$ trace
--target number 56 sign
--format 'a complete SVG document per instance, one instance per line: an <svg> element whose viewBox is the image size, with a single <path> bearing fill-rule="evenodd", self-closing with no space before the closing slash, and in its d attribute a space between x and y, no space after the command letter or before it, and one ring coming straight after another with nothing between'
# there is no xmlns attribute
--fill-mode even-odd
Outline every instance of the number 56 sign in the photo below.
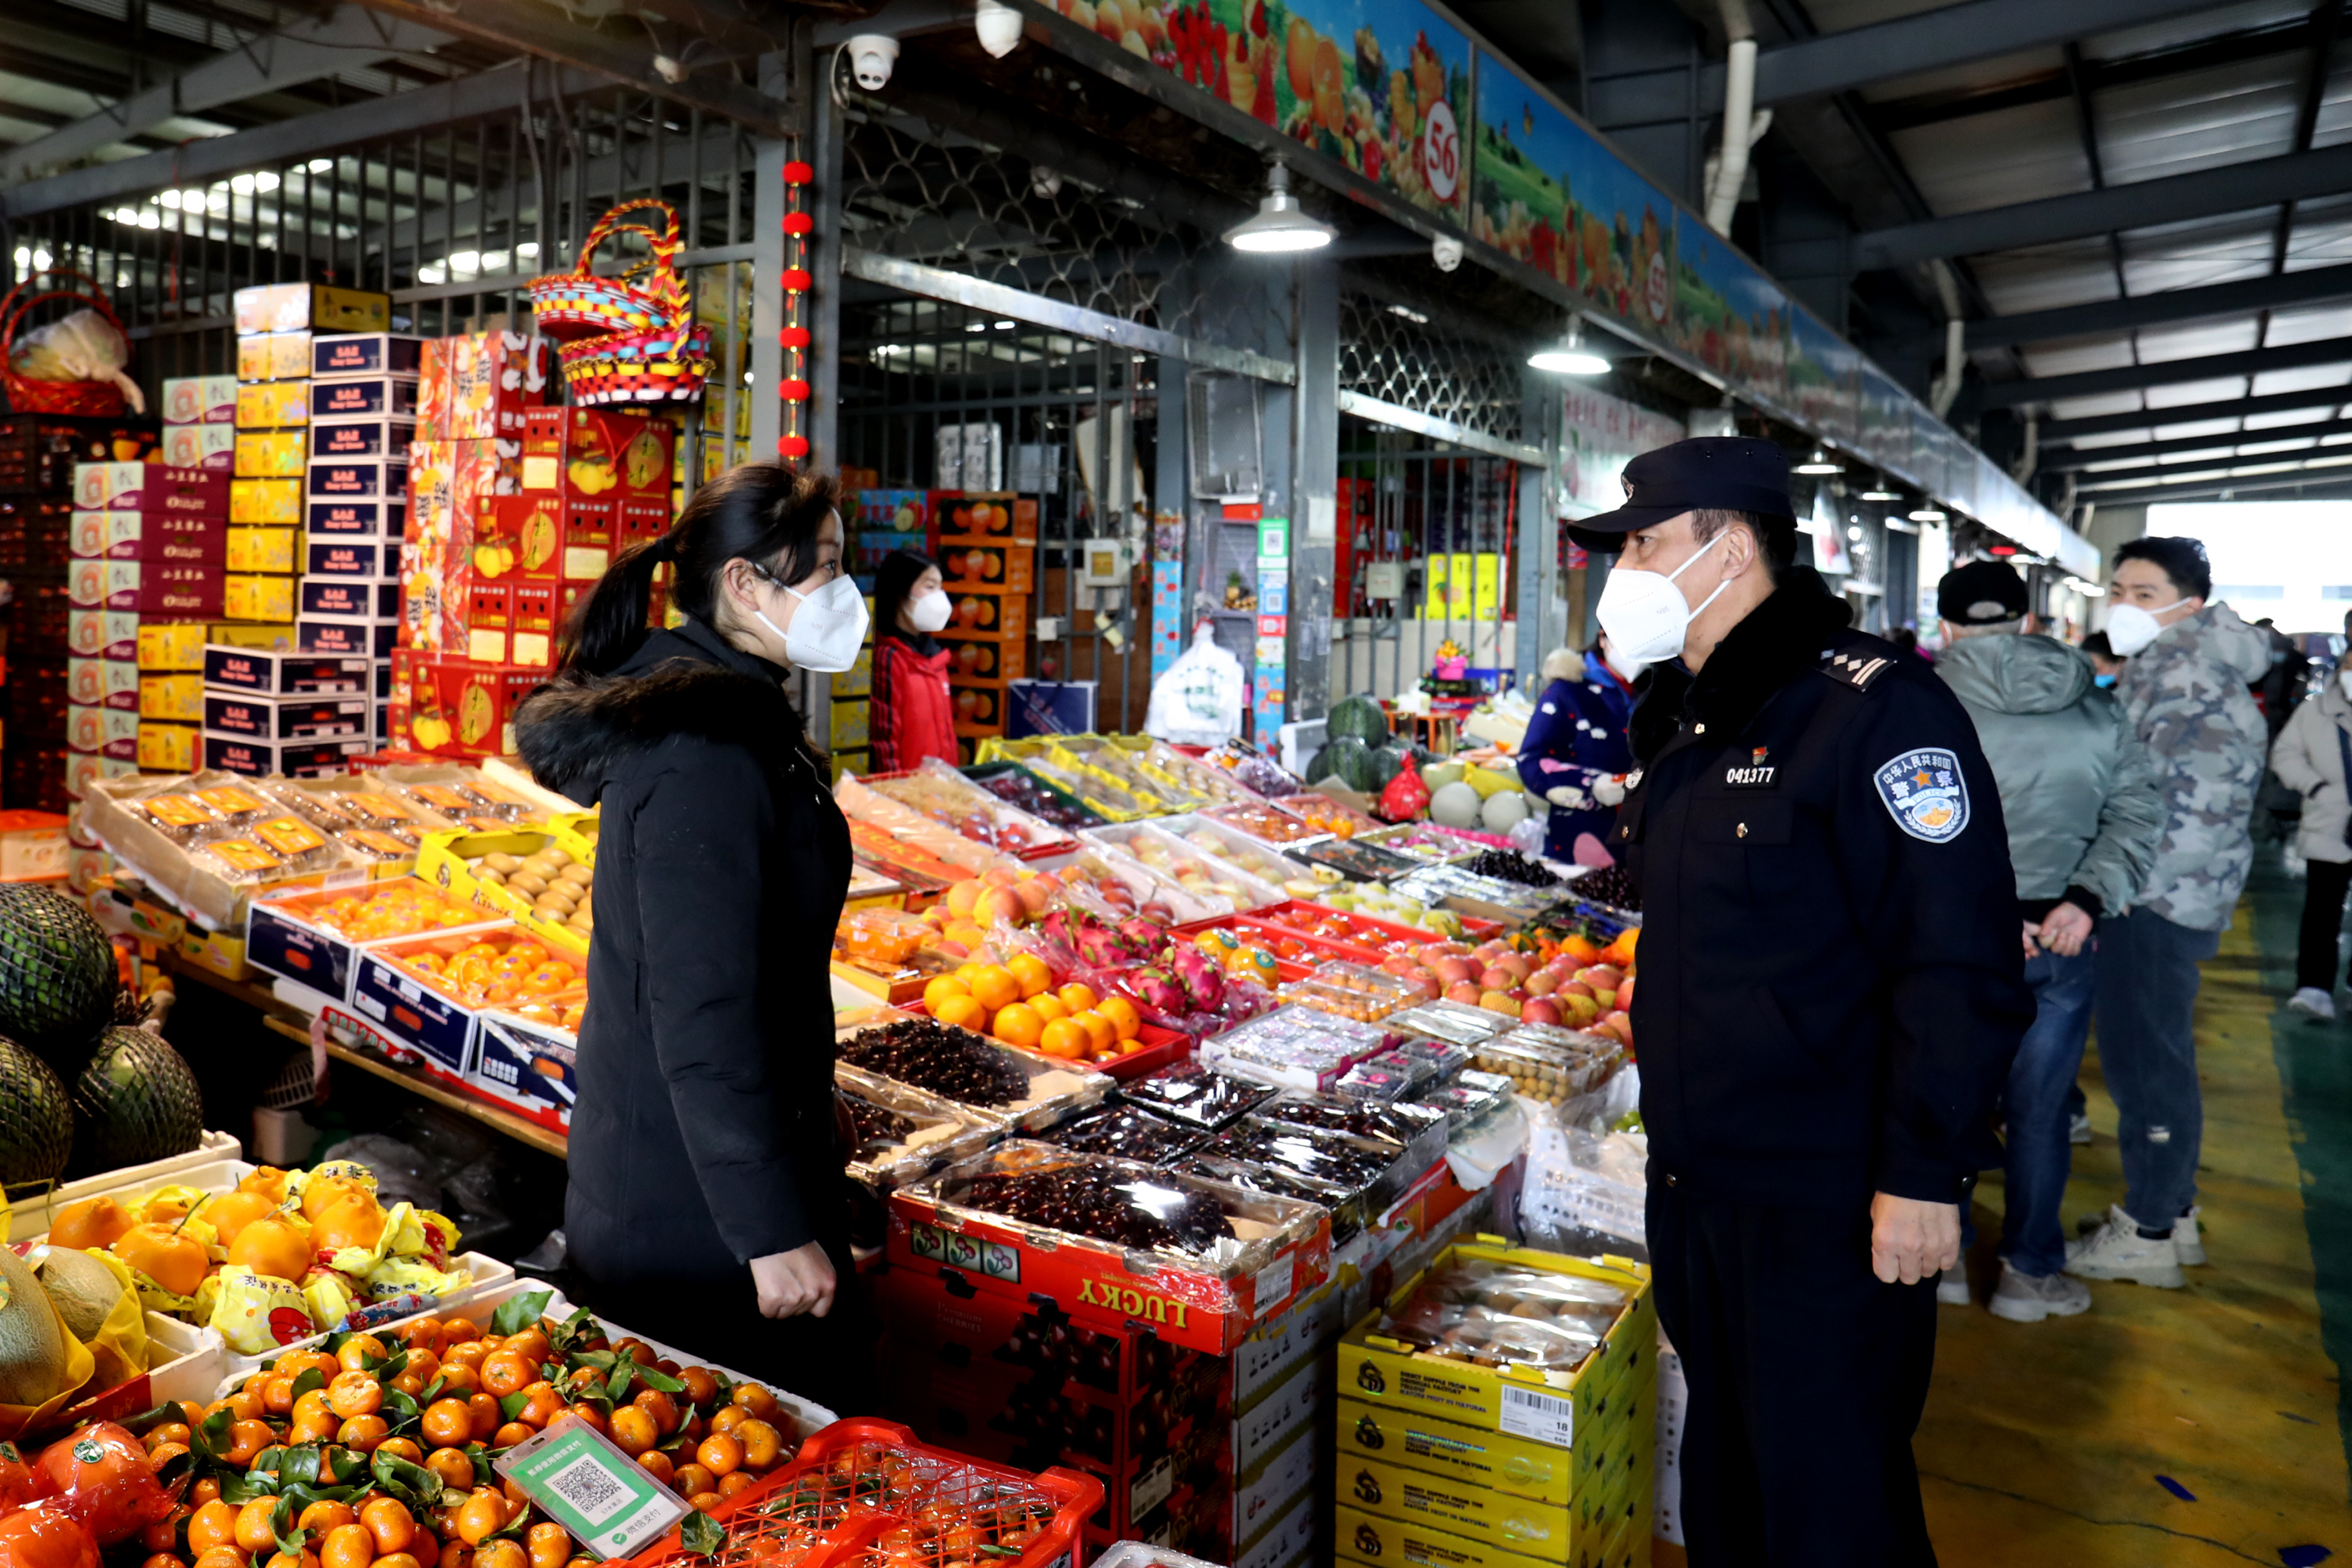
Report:
<svg viewBox="0 0 2352 1568"><path fill-rule="evenodd" d="M1431 104L1426 117L1422 145L1423 177L1430 192L1440 203L1452 204L1460 185L1463 153L1458 124L1448 101L1441 97Z"/></svg>

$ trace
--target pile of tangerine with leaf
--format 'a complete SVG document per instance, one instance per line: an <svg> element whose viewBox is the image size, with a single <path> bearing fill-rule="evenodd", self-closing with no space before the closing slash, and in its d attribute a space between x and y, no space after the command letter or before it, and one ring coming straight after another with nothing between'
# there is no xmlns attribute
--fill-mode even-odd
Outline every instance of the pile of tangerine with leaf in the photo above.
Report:
<svg viewBox="0 0 2352 1568"><path fill-rule="evenodd" d="M144 1530L145 1568L596 1568L564 1528L535 1512L518 1487L494 1474L493 1459L568 1414L589 1423L704 1515L792 1457L792 1424L767 1386L658 1359L641 1340L613 1342L584 1308L560 1323L541 1318L551 1294L533 1291L499 1305L485 1331L466 1320L417 1319L385 1331L332 1333L319 1351L289 1351L213 1405L167 1404L133 1420L160 1480L189 1483L171 1517Z"/></svg>

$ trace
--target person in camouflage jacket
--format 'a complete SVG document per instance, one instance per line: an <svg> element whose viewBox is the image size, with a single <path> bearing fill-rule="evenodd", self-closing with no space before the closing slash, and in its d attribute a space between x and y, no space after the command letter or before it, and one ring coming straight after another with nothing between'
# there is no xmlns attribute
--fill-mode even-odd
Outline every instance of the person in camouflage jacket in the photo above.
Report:
<svg viewBox="0 0 2352 1568"><path fill-rule="evenodd" d="M2185 1284L2180 1265L2205 1262L2194 1199L2202 1118L2191 1024L2200 962L2214 955L2252 867L2251 817L2264 763L2268 731L2248 688L2271 668L2269 640L2224 605L2209 604L2210 572L2202 545L2192 539L2156 537L2129 542L2116 551L2107 630L2116 651L2131 657L2115 689L2125 716L2151 757L2167 811L2155 860L2132 907L2098 923L2097 1033L2103 1070L2119 1111L2118 1137L2127 1194L2093 1235L2068 1247L2067 1271L2088 1279L2124 1279L2167 1289Z"/></svg>

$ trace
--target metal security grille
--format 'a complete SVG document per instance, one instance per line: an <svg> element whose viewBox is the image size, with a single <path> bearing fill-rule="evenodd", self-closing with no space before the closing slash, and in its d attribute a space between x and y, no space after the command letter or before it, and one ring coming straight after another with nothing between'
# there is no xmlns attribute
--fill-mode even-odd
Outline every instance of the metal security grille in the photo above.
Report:
<svg viewBox="0 0 2352 1568"><path fill-rule="evenodd" d="M1517 442L1521 437L1521 377L1526 353L1505 333L1475 331L1439 303L1351 275L1341 295L1339 381L1343 395L1355 395L1499 441Z"/></svg>
<svg viewBox="0 0 2352 1568"><path fill-rule="evenodd" d="M1160 494L1163 441L1176 443L1181 414L1179 363L1116 332L1125 325L1169 335L1189 352L1244 355L1258 374L1288 374L1292 322L1265 292L1217 288L1208 274L1223 252L1213 231L1183 220L1183 205L1147 200L1151 174L1112 163L1099 149L1074 154L1046 127L996 120L966 103L881 101L852 95L842 146L841 226L851 260L842 290L837 428L844 466L869 470L883 489L1003 489L1039 499L1039 545L1028 620L1057 634L1037 637L1029 676L1096 682L1099 727L1137 729L1149 700L1147 554L1155 506L1182 508L1181 493ZM1085 582L1088 542L1121 541L1130 567L1116 590ZM1019 305L992 310L991 289L1017 293Z"/></svg>
<svg viewBox="0 0 2352 1568"><path fill-rule="evenodd" d="M1386 697L1411 689L1428 672L1438 647L1450 638L1467 657L1473 670L1508 673L1517 663L1517 584L1514 567L1519 489L1517 463L1349 416L1341 420L1339 466L1340 532L1331 686L1332 692L1369 690Z"/></svg>
<svg viewBox="0 0 2352 1568"><path fill-rule="evenodd" d="M741 127L622 89L562 96L548 87L555 73L542 66L516 73L526 109L268 165L205 184L152 190L36 216L14 225L11 239L17 273L54 264L79 270L108 289L137 345L135 369L152 399L161 379L234 370L233 293L248 285L304 280L391 293L403 330L436 336L499 321L528 323L530 279L568 266L595 217L622 198L659 195L677 205L698 314L711 326L718 365L698 417L708 426L704 472L749 456L748 352L756 142ZM600 271L644 258L643 242L625 235L599 252ZM737 445L730 451L718 437L731 429Z"/></svg>

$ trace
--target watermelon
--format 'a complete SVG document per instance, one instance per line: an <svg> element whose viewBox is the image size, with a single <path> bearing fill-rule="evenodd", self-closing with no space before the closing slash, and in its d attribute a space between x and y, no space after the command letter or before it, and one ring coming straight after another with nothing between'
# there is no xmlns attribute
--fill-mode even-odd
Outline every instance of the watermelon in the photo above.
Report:
<svg viewBox="0 0 2352 1568"><path fill-rule="evenodd" d="M1340 737L1332 740L1319 752L1307 770L1307 782L1310 784L1333 777L1350 790L1370 792L1380 786L1372 781L1374 773L1373 752L1362 742L1351 737Z"/></svg>
<svg viewBox="0 0 2352 1568"><path fill-rule="evenodd" d="M1386 714L1377 699L1365 693L1346 698L1333 707L1326 721L1326 739L1335 742L1343 738L1352 739L1369 747L1383 745L1390 740L1391 731Z"/></svg>

